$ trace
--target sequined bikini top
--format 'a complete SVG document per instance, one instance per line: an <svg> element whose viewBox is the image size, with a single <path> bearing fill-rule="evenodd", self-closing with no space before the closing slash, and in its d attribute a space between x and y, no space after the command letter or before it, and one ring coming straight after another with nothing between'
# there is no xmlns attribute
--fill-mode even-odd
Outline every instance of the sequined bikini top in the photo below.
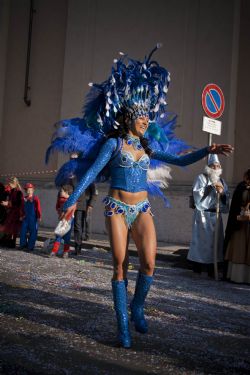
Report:
<svg viewBox="0 0 250 375"><path fill-rule="evenodd" d="M118 157L118 162L120 167L128 167L130 168L135 167L139 167L142 169L146 170L149 168L150 160L147 154L143 154L138 160L135 160L134 155L129 151L122 150L119 154Z"/></svg>
<svg viewBox="0 0 250 375"><path fill-rule="evenodd" d="M137 160L135 160L134 155L129 151L122 149L123 143L122 141L120 147L116 154L111 160L109 164L110 165L111 179L111 188L119 189L131 192L143 191L147 190L147 171L149 168L150 163L150 159L148 155L144 154Z"/></svg>
<svg viewBox="0 0 250 375"><path fill-rule="evenodd" d="M129 151L122 149L125 141L128 145L132 144L134 149L137 150L142 150L143 148L137 138L131 137L133 136L128 136L128 140L121 140L120 144L119 149L115 156L111 162L112 166L115 167L134 168L138 167L144 170L146 170L149 168L150 162L149 156L147 154L143 154L138 160L135 160L135 158L133 154Z"/></svg>

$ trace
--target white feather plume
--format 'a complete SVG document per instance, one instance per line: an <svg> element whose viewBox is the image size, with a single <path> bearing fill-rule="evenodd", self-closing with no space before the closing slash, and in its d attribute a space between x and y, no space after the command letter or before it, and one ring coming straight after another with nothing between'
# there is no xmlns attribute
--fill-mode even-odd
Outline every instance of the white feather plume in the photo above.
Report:
<svg viewBox="0 0 250 375"><path fill-rule="evenodd" d="M151 182L157 182L161 188L167 188L169 184L168 181L168 180L172 179L171 174L170 176L171 169L169 166L165 165L154 169L152 169L150 168L147 173L147 180Z"/></svg>

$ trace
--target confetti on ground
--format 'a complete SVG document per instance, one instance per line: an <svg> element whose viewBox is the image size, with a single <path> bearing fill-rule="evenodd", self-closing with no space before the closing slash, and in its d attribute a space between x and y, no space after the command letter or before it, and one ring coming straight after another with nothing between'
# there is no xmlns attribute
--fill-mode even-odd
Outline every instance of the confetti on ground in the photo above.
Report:
<svg viewBox="0 0 250 375"><path fill-rule="evenodd" d="M44 251L39 243L37 250L31 253L1 248L0 255L1 268L0 281L1 300L0 315L0 339L1 349L0 374L65 374L72 375L93 374L97 375L150 374L198 375L203 374L248 374L250 370L250 341L249 337L250 329L249 294L250 286L219 282L192 274L190 270L173 266L172 262L157 262L155 280L148 297L145 311L149 326L149 334L141 335L136 332L131 323L131 330L133 345L131 350L125 350L116 346L116 328L111 289L112 261L110 252L94 249L85 250L79 257L73 255L67 260L58 257L52 260ZM129 271L128 298L130 303L133 295L138 266L138 258L130 257Z"/></svg>

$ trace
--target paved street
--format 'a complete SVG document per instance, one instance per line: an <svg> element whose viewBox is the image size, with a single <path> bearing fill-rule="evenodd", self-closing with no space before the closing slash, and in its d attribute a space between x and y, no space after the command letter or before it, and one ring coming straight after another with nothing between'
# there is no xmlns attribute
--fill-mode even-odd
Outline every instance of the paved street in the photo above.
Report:
<svg viewBox="0 0 250 375"><path fill-rule="evenodd" d="M131 327L133 346L129 351L116 346L116 327L110 285L112 270L111 253L99 242L99 246L88 246L79 258L73 256L68 260L60 258L51 259L42 248L42 242L38 242L37 250L32 254L17 250L0 248L1 266L1 324L0 328L1 344L1 374L65 374L69 375L102 374L246 374L250 371L250 333L249 286L215 281L204 276L195 276L183 263L172 247L157 262L155 281L148 297L146 309L149 325L149 333L141 336ZM129 287L129 299L132 298L138 265L138 257L130 256Z"/></svg>

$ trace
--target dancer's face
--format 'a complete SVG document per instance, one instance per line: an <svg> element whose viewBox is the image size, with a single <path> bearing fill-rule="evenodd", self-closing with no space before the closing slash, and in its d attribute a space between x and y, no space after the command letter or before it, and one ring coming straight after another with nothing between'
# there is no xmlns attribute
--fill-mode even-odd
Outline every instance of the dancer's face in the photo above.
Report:
<svg viewBox="0 0 250 375"><path fill-rule="evenodd" d="M130 133L131 131L132 135L139 137L143 137L148 128L149 120L148 116L142 116L138 118L132 123L132 124L130 128Z"/></svg>

